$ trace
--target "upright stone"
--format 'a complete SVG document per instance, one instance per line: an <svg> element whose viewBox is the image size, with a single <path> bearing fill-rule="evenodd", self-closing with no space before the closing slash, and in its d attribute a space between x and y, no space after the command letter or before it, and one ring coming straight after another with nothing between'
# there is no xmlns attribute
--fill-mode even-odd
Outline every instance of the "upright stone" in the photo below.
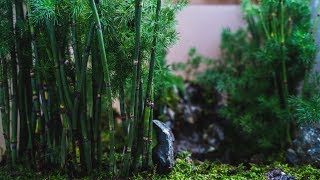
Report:
<svg viewBox="0 0 320 180"><path fill-rule="evenodd" d="M170 172L174 165L174 136L170 128L164 123L158 120L153 120L154 128L156 134L157 142L158 142L156 146L153 150L153 151L152 155L154 164L155 164L160 172Z"/></svg>

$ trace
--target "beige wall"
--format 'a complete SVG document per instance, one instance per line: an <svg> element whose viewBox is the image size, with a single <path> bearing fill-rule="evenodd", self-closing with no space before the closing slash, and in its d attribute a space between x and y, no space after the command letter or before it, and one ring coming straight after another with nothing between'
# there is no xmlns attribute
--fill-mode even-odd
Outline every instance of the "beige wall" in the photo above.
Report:
<svg viewBox="0 0 320 180"><path fill-rule="evenodd" d="M183 61L187 60L189 48L195 47L198 51L198 52L207 57L215 58L219 56L220 48L219 49L221 33L223 29L228 27L233 30L244 26L244 22L242 18L241 10L239 5L190 5L182 10L177 16L177 30L179 34L179 40L176 45L170 48L168 52L167 59L169 64L176 62Z"/></svg>

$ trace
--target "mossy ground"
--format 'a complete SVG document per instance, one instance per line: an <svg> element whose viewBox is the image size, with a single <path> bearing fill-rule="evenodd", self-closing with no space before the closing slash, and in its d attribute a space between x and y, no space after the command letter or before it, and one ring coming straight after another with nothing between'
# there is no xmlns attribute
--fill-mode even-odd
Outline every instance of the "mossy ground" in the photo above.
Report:
<svg viewBox="0 0 320 180"><path fill-rule="evenodd" d="M241 180L254 179L261 180L265 179L265 174L272 169L278 168L290 175L294 176L298 179L320 180L320 170L310 165L296 166L291 166L287 164L278 162L267 165L259 165L251 164L245 165L241 164L237 166L228 165L215 162L199 162L195 161L193 162L188 158L181 158L177 159L175 168L168 174L159 174L154 170L142 172L130 178L131 179L139 179L143 180L148 179L167 179L180 180L189 179L196 180L211 179ZM15 170L10 169L8 166L0 166L0 179L68 179L68 177L63 171L49 171L45 173L36 172L25 168L19 167ZM77 179L111 179L106 170L102 170L94 173L89 177L80 177Z"/></svg>

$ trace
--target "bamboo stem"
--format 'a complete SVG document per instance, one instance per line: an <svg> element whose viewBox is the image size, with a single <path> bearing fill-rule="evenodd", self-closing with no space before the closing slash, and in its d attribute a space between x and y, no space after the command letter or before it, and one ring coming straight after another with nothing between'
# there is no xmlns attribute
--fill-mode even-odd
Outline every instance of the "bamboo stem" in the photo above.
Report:
<svg viewBox="0 0 320 180"><path fill-rule="evenodd" d="M58 54L56 45L56 41L53 22L47 21L47 27L50 38L50 41L52 52L53 57L55 65L55 70L56 86L57 84L59 102L60 106L59 105L60 113L60 118L63 126L61 144L61 150L60 163L61 167L64 167L66 161L67 149L67 143L68 145L67 138L69 130L69 124L70 120L66 114L66 109L63 96L63 85L61 80L60 73L59 69L61 70L61 68L59 68L59 64Z"/></svg>
<svg viewBox="0 0 320 180"><path fill-rule="evenodd" d="M161 7L161 0L157 0L156 14L155 19L155 23L153 35L153 39L151 51L151 55L149 67L148 79L146 91L143 115L144 119L144 144L143 153L145 157L143 159L143 166L147 168L148 162L148 154L150 146L149 148L150 137L150 133L149 131L151 130L149 126L150 122L149 123L150 118L150 114L152 110L153 106L153 102L150 97L151 94L154 74L155 63L156 59L156 50L158 35L159 27L159 23Z"/></svg>
<svg viewBox="0 0 320 180"><path fill-rule="evenodd" d="M91 46L91 40L94 27L94 23L92 22L88 33L86 43L86 47L83 56L83 61L81 65L80 76L77 78L76 83L75 95L76 94L73 105L74 104L72 116L73 121L72 126L73 124L73 130L76 131L77 127L76 123L78 119L79 110L80 100L81 97L85 98L85 94L83 91L86 78L86 72L89 55L90 50ZM92 164L91 160L88 155L89 151L89 150L87 146L89 144L85 144L87 150L85 150L85 156L88 173L92 170ZM84 126L86 122L79 122L81 123L81 127L83 138L85 141L85 143L90 140L88 138L88 133ZM83 117L81 120L84 121Z"/></svg>
<svg viewBox="0 0 320 180"><path fill-rule="evenodd" d="M136 92L138 76L138 67L140 50L141 32L141 25L142 5L142 1L140 0L135 0L135 47L133 65L133 70L134 70L133 74L131 90L131 98L129 108L130 106L130 113L128 129L129 129L128 136L126 142L125 154L123 164L122 174L126 177L129 173L129 169L131 164L131 159L130 157L133 143L134 133L135 126L134 126L137 119L136 104L137 100L136 99Z"/></svg>
<svg viewBox="0 0 320 180"><path fill-rule="evenodd" d="M10 149L10 135L9 128L10 130L9 123L9 108L10 108L8 103L6 103L6 98L8 95L8 86L6 85L7 81L6 61L5 58L2 58L0 54L1 73L0 76L0 108L2 124L4 140L5 140L6 150L7 159L9 157Z"/></svg>
<svg viewBox="0 0 320 180"><path fill-rule="evenodd" d="M40 113L40 109L39 94L37 84L39 83L40 77L39 73L36 73L36 76L35 74L35 70L39 60L38 55L38 51L36 41L35 29L32 23L32 17L31 4L30 0L28 0L27 3L27 9L29 21L29 27L31 35L31 39L32 57L32 68L30 71L30 75L31 79L32 89L33 111L33 119L34 117L36 123L38 124L35 126L39 128L35 130L40 134L40 142L41 146L40 148L40 152L41 154L43 148L44 148L45 141L43 127L43 122ZM30 132L31 134L31 129Z"/></svg>
<svg viewBox="0 0 320 180"><path fill-rule="evenodd" d="M110 138L110 155L109 160L110 162L109 167L112 174L115 175L116 171L115 152L115 139L114 135L115 135L114 129L115 123L113 118L112 101L112 95L110 79L109 70L109 65L107 59L106 52L101 24L100 19L96 5L94 1L95 0L90 0L91 7L94 14L95 22L97 26L97 32L102 62L104 79L104 83L106 84L106 88L107 110L109 124Z"/></svg>
<svg viewBox="0 0 320 180"><path fill-rule="evenodd" d="M146 160L148 164L148 166L152 166L152 142L153 136L152 138L153 132L153 115L154 117L153 112L154 112L153 110L153 106L151 106L150 113L149 123L148 132L148 141L149 139L147 146L147 160ZM151 89L150 100L152 102L154 102L154 89L153 85Z"/></svg>

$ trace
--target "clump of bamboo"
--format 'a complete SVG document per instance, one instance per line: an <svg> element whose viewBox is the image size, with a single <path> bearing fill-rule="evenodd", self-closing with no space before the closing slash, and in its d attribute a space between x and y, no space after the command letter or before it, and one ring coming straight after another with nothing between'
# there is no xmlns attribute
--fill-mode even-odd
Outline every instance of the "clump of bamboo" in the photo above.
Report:
<svg viewBox="0 0 320 180"><path fill-rule="evenodd" d="M173 14L180 7L169 4L166 8L168 18L160 19L161 1L146 1L144 7L141 0L137 0L130 2L104 1L99 2L93 0L83 1L26 0L20 1L0 0L0 26L5 33L0 35L0 110L6 149L5 157L15 169L17 164L23 164L29 167L40 169L48 165L60 168L67 172L73 172L84 171L90 174L94 168L101 168L103 159L108 158L108 169L111 176L117 176L119 171L125 176L143 166L152 166L151 151L152 132L154 81L156 62L162 59L165 51L165 47L172 44L175 36ZM120 99L120 106L125 142L120 142L116 136L117 125L113 113L113 101L116 97ZM124 153L121 163L117 158L117 148L120 143L124 143ZM105 144L101 138L107 134L109 140L107 158L103 152ZM159 31L161 24L171 24L163 33ZM100 126L107 121L107 130ZM121 168L118 172L117 164L121 164ZM160 40L163 47L157 45ZM147 81L146 87L141 83ZM152 28L154 33L148 33ZM167 40L166 36L173 36Z"/></svg>

